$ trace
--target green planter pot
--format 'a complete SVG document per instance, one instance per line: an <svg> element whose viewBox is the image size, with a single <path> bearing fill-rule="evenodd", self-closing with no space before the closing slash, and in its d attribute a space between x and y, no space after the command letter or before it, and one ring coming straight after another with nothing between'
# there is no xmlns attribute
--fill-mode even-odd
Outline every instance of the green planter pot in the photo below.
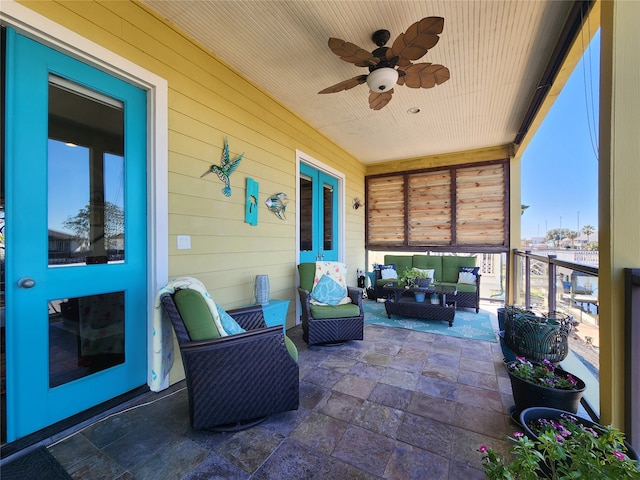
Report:
<svg viewBox="0 0 640 480"><path fill-rule="evenodd" d="M507 368L512 387L512 391L515 404L515 412L516 418L525 409L532 407L548 407L566 411L575 414L579 408L580 402L586 388L584 381L572 374L573 378L577 381L576 389L569 390L546 387L532 382L527 381L515 375ZM557 374L567 376L569 373L556 367ZM510 362L507 367L513 362Z"/></svg>

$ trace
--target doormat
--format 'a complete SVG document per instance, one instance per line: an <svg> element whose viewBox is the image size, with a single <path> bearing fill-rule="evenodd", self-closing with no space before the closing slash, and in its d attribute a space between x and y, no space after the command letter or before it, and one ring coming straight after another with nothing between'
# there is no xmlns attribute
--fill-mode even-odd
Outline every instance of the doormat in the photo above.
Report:
<svg viewBox="0 0 640 480"><path fill-rule="evenodd" d="M392 315L389 320L383 303L365 300L363 301L364 321L368 324L407 329L424 332L492 342L497 343L496 335L488 313L456 310L453 324L450 328L446 322Z"/></svg>
<svg viewBox="0 0 640 480"><path fill-rule="evenodd" d="M72 480L72 478L49 451L44 447L39 447L1 466L1 476L2 480Z"/></svg>

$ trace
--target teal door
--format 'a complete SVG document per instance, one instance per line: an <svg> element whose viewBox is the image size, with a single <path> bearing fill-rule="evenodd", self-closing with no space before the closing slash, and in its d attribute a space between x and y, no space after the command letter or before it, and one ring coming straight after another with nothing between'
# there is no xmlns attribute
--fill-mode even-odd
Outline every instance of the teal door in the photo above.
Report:
<svg viewBox="0 0 640 480"><path fill-rule="evenodd" d="M300 163L300 226L300 262L314 262L318 260L337 261L339 256L338 243L338 179L308 165Z"/></svg>
<svg viewBox="0 0 640 480"><path fill-rule="evenodd" d="M8 28L6 47L5 189L6 339L6 408L7 441L13 441L145 384L147 355L146 326L146 94L143 90L22 36Z"/></svg>

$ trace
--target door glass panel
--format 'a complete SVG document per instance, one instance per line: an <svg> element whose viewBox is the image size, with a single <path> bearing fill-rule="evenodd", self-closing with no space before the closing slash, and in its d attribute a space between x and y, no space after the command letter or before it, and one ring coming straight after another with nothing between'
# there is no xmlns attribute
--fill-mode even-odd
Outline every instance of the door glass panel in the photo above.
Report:
<svg viewBox="0 0 640 480"><path fill-rule="evenodd" d="M123 194L124 176L124 110L121 102L64 79L51 75L49 80L48 167L48 225L49 265L92 264L124 260L124 198Z"/></svg>
<svg viewBox="0 0 640 480"><path fill-rule="evenodd" d="M334 214L333 209L333 186L325 184L323 186L323 225L324 229L323 242L323 250L333 250L333 235L334 237L333 226L334 222L333 218Z"/></svg>
<svg viewBox="0 0 640 480"><path fill-rule="evenodd" d="M49 301L49 387L55 387L117 365L124 363L124 325L124 291Z"/></svg>
<svg viewBox="0 0 640 480"><path fill-rule="evenodd" d="M300 175L300 247L301 251L309 251L313 250L313 186L311 178Z"/></svg>

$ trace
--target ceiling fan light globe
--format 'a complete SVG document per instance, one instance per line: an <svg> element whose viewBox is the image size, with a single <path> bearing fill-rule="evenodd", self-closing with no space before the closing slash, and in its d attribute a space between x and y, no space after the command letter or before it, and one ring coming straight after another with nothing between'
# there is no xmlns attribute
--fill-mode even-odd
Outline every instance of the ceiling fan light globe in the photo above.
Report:
<svg viewBox="0 0 640 480"><path fill-rule="evenodd" d="M366 82L372 92L379 93L391 90L395 85L398 79L398 71L392 68L385 67L383 68L379 68L368 74Z"/></svg>

